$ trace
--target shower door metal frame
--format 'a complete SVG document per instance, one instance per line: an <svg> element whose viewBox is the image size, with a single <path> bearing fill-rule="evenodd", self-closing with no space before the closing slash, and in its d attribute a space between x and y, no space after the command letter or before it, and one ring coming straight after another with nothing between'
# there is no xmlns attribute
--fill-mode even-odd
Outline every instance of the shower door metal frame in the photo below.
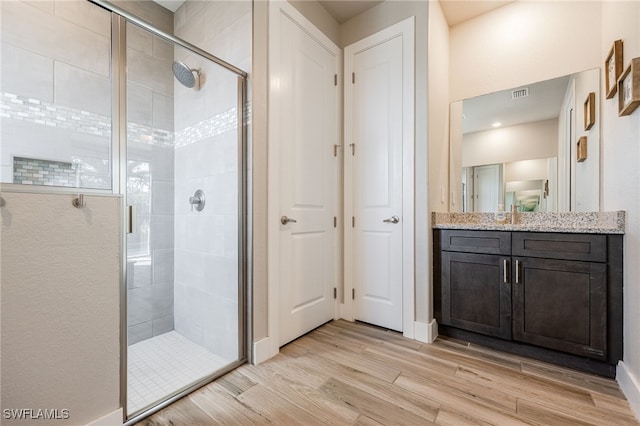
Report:
<svg viewBox="0 0 640 426"><path fill-rule="evenodd" d="M107 1L97 0L88 0L112 13L111 26L112 130L112 191L122 198L121 215L121 231L120 318L120 403L123 410L123 421L125 425L133 424L167 406L186 395L207 384L224 374L251 360L252 326L252 302L248 272L249 258L247 234L248 221L247 198L248 178L247 157L247 73L219 58L183 40L162 31L152 25ZM127 60L126 31L127 22L134 24L171 43L180 46L213 62L237 75L238 151L238 328L238 360L208 376L201 379L182 391L171 394L164 401L132 417L127 415L127 387L128 383L127 342L127 255L126 232L128 223L125 199L127 187L127 118L126 107L127 79L126 64Z"/></svg>

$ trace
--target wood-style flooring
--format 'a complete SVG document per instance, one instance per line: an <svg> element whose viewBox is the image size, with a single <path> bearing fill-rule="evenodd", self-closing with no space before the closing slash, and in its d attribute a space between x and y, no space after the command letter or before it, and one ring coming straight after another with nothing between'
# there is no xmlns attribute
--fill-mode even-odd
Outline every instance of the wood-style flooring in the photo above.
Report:
<svg viewBox="0 0 640 426"><path fill-rule="evenodd" d="M279 355L258 366L245 365L173 404L143 421L138 425L242 425L259 424L296 425L333 424L380 425L522 425L639 425L615 381L452 340L439 339L431 345L404 338L398 333L363 324L339 320L328 323L282 348Z"/></svg>

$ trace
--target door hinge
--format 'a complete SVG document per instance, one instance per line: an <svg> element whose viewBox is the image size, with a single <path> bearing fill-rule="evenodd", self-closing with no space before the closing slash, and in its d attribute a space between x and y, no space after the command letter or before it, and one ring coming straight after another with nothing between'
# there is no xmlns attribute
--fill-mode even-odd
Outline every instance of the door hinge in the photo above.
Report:
<svg viewBox="0 0 640 426"><path fill-rule="evenodd" d="M338 86L338 75L336 74L334 74L334 86Z"/></svg>
<svg viewBox="0 0 640 426"><path fill-rule="evenodd" d="M355 84L355 72L352 72L352 84Z"/></svg>
<svg viewBox="0 0 640 426"><path fill-rule="evenodd" d="M335 215L333 218L333 224L334 228L337 228L337 218Z"/></svg>
<svg viewBox="0 0 640 426"><path fill-rule="evenodd" d="M352 152L352 156L356 155L355 154L355 143L350 143L352 144L349 144L350 149L351 147Z"/></svg>
<svg viewBox="0 0 640 426"><path fill-rule="evenodd" d="M338 150L340 146L341 145L335 144L333 146L333 156L336 157L337 157L338 153Z"/></svg>
<svg viewBox="0 0 640 426"><path fill-rule="evenodd" d="M333 298L336 299L337 299L337 289L335 286L333 289Z"/></svg>
<svg viewBox="0 0 640 426"><path fill-rule="evenodd" d="M355 300L355 288L352 288L352 300Z"/></svg>
<svg viewBox="0 0 640 426"><path fill-rule="evenodd" d="M352 227L355 228L355 218L356 217L352 216Z"/></svg>

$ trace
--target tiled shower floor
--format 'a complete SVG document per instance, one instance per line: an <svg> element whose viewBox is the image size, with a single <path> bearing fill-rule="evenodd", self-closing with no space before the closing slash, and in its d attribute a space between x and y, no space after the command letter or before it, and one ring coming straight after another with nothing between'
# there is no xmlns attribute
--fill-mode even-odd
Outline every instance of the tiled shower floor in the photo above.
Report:
<svg viewBox="0 0 640 426"><path fill-rule="evenodd" d="M174 330L167 333L142 341L128 347L128 413L132 414L154 403L225 366L229 362L190 341Z"/></svg>

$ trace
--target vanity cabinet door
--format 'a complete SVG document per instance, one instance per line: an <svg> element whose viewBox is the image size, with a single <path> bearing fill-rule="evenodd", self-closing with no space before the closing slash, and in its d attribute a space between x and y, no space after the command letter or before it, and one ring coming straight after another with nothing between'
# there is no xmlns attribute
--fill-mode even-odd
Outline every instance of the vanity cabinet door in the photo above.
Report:
<svg viewBox="0 0 640 426"><path fill-rule="evenodd" d="M483 334L507 339L511 339L511 285L509 271L511 262L510 257L472 253L452 252L442 252L441 267L441 320L443 324Z"/></svg>
<svg viewBox="0 0 640 426"><path fill-rule="evenodd" d="M597 359L606 359L607 323L607 305L606 264L600 263L519 257L514 257L513 296L513 339L539 346Z"/></svg>

